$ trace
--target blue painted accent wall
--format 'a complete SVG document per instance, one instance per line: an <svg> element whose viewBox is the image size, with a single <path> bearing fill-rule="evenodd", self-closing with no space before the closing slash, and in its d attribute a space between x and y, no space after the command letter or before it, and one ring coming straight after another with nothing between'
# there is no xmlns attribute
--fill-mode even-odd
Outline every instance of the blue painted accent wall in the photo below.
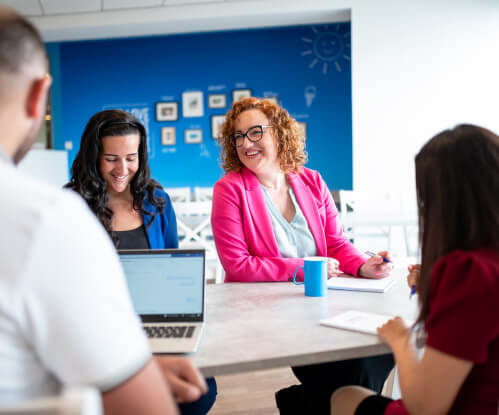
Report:
<svg viewBox="0 0 499 415"><path fill-rule="evenodd" d="M48 47L54 79L53 100L54 149L64 149L67 141L73 142L73 150L69 151L70 166L78 150L80 138L87 121L95 113L103 109L118 108L131 111L143 121L148 131L152 175L166 187L187 186L212 186L223 174L219 164L219 150L215 141L211 137L211 116L226 113L232 102L232 89L251 89L253 96L278 96L278 101L298 121L306 123L308 160L308 167L319 170L331 189L352 189L352 125L350 43L350 22L325 25L302 26L104 40L52 43ZM204 98L204 117L184 118L182 114L182 92L202 91ZM155 104L164 101L177 101L179 105L179 120L170 122L156 122ZM161 146L161 127L176 126L176 146ZM207 96L214 93L226 93L227 107L222 109L209 109L207 103ZM200 144L188 144L184 142L184 129L202 128L204 141Z"/></svg>

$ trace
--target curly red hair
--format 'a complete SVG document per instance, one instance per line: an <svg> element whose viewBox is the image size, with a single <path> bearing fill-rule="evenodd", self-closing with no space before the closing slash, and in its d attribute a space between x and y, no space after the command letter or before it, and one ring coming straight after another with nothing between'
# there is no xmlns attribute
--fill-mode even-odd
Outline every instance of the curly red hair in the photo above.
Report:
<svg viewBox="0 0 499 415"><path fill-rule="evenodd" d="M281 169L284 173L293 172L299 173L300 169L307 161L307 156L304 145L305 141L298 123L291 117L287 111L271 100L267 99L260 99L253 97L249 97L241 99L233 104L232 108L227 112L225 121L221 130L221 135L218 139L221 149L222 168L227 173L233 171L239 171L244 166L239 159L236 148L233 145L230 137L235 131L235 122L238 116L243 112L252 109L260 110L268 118L269 124L273 126L274 138L278 144L278 154Z"/></svg>

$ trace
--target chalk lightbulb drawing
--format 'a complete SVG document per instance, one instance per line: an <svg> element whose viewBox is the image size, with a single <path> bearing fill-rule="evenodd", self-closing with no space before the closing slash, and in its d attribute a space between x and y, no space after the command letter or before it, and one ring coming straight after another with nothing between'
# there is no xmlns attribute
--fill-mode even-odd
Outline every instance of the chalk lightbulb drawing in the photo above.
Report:
<svg viewBox="0 0 499 415"><path fill-rule="evenodd" d="M311 28L313 35L309 37L302 37L302 41L310 48L301 52L302 57L310 55L312 58L308 66L311 69L318 65L325 76L331 66L339 72L342 72L343 68L342 65L343 61L350 61L350 32L341 32L342 25L338 24L333 27L327 26L319 28L312 26Z"/></svg>

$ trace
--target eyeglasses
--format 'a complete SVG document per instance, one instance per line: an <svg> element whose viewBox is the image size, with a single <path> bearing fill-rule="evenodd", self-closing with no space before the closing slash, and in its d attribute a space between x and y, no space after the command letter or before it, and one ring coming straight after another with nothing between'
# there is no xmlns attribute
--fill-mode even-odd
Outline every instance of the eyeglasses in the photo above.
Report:
<svg viewBox="0 0 499 415"><path fill-rule="evenodd" d="M262 139L264 130L266 128L272 128L272 125L257 125L249 128L246 133L238 132L234 133L229 137L233 146L237 147L241 147L244 142L244 138L247 137L249 141L254 143L259 141Z"/></svg>

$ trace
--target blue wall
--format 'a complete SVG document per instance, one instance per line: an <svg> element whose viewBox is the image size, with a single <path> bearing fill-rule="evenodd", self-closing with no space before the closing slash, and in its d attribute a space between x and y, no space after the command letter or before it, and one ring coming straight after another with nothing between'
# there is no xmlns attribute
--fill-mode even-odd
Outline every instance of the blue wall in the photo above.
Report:
<svg viewBox="0 0 499 415"><path fill-rule="evenodd" d="M73 150L69 151L70 166L78 149L81 134L89 118L101 109L118 108L130 111L143 121L148 131L152 175L166 187L191 185L212 186L223 174L219 164L219 150L211 135L210 115L224 114L231 106L233 89L251 89L253 96L278 96L278 101L299 121L307 123L308 167L319 170L331 189L352 189L352 147L350 22L326 25L304 26L105 40L55 43L48 44L52 73L54 77L53 99L54 149L64 149L67 141L73 142ZM186 118L182 117L182 92L202 91L204 95L204 117ZM179 120L172 122L157 122L155 114L155 104L163 101L177 101L179 105ZM208 109L207 96L212 93L225 93L227 98L227 107L222 109ZM161 127L176 126L176 146L161 146ZM200 145L184 143L184 129L199 128L203 130L203 141Z"/></svg>

